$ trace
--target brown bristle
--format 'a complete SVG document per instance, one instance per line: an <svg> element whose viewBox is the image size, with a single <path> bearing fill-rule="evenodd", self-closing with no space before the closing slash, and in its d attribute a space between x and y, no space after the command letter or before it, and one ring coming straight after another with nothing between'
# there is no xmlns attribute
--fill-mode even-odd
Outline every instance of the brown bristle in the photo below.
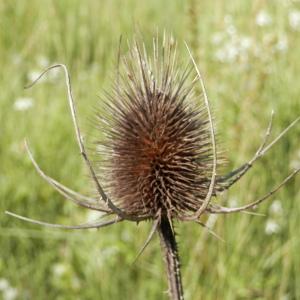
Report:
<svg viewBox="0 0 300 300"><path fill-rule="evenodd" d="M162 45L162 51L158 53L158 42L155 40L152 60L148 57L145 50L137 43L123 59L117 84L113 92L105 97L105 113L98 114L100 125L107 139L98 143L104 147L104 158L99 167L102 175L107 183L107 187L110 197L115 204L129 214L138 216L149 215L155 217L159 210L168 215L174 217L184 216L199 209L208 192L212 169L212 153L208 118L205 110L198 104L201 100L195 98L194 83L190 64L181 71L177 65L176 48L170 41Z"/></svg>

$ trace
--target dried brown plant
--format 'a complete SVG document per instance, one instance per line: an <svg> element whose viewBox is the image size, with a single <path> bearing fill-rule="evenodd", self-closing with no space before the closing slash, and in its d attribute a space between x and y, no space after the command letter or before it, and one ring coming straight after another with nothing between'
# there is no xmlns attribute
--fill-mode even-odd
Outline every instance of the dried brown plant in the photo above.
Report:
<svg viewBox="0 0 300 300"><path fill-rule="evenodd" d="M275 193L293 177L300 169L296 169L279 184L261 198L243 206L232 208L220 206L211 201L218 193L228 189L246 174L250 168L298 122L299 117L280 133L276 138L269 142L272 127L273 113L264 138L253 158L235 170L223 176L217 175L217 167L223 163L218 155L212 114L205 87L199 70L187 45L190 61L183 66L179 65L174 40L164 38L161 43L154 37L151 57L147 54L143 43L135 41L128 54L121 58L114 87L103 99L103 104L96 117L96 122L102 135L97 142L97 149L94 154L100 158L100 162L92 163L86 150L78 124L75 104L73 98L70 79L66 66L62 64L53 65L44 71L30 86L34 85L45 73L55 68L62 68L65 74L69 103L78 146L97 191L98 197L92 198L82 195L70 189L44 173L34 158L26 142L26 148L33 164L39 174L64 197L83 207L103 212L110 220L74 226L51 224L31 219L9 212L7 214L36 224L69 229L99 228L123 221L139 222L145 220L152 220L153 224L151 231L140 253L147 246L154 234L158 232L167 267L170 299L183 299L183 289L181 280L179 259L173 224L173 220L197 222L205 226L199 219L202 214L225 214L252 210ZM196 84L200 84L203 94L202 102L194 91Z"/></svg>

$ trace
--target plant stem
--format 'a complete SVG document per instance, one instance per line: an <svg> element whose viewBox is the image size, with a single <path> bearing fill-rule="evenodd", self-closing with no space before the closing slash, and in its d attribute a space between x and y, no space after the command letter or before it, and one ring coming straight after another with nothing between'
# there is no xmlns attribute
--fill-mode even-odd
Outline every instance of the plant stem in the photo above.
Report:
<svg viewBox="0 0 300 300"><path fill-rule="evenodd" d="M175 232L173 232L172 227L173 227L169 220L166 216L161 217L161 222L158 228L159 235L162 249L166 265L168 280L170 299L175 300L184 300L183 293L183 289L181 280L181 276L179 258L176 240L175 237Z"/></svg>

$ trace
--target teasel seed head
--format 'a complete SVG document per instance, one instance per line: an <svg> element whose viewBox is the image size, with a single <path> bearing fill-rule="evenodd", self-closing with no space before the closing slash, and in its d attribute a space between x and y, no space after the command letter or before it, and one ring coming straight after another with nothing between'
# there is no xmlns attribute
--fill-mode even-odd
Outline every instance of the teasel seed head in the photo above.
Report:
<svg viewBox="0 0 300 300"><path fill-rule="evenodd" d="M106 190L109 196L116 205L128 214L140 217L149 215L155 217L159 211L173 218L183 217L199 210L208 192L212 174L213 156L207 111L195 91L196 78L192 64L188 62L184 65L180 64L176 52L176 44L170 39L164 41L161 46L156 38L153 43L153 53L148 55L145 49L145 45L135 41L128 54L121 58L117 79L112 91L104 96L97 118L97 123L104 137L97 142L101 158L98 168L102 182L106 182Z"/></svg>

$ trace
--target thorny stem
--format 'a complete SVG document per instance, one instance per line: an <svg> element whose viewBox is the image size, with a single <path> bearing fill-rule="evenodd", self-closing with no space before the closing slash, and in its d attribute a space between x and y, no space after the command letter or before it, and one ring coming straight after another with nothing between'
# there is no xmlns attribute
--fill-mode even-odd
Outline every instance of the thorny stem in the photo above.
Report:
<svg viewBox="0 0 300 300"><path fill-rule="evenodd" d="M164 252L164 256L166 264L169 289L170 299L175 300L184 300L183 294L183 290L181 278L180 266L177 245L175 237L175 233L172 229L172 225L167 217L163 216L160 223L158 227L158 231L160 239L162 250Z"/></svg>

